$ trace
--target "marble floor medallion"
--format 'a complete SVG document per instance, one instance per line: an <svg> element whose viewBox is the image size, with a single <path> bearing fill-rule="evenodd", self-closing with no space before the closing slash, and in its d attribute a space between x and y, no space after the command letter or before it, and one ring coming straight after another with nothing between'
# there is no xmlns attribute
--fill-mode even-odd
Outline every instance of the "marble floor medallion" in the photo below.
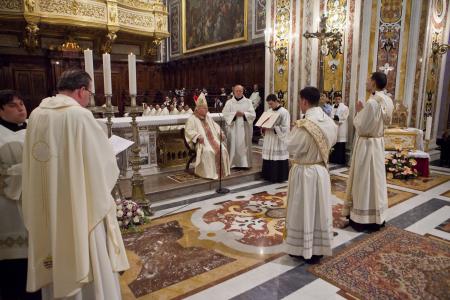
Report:
<svg viewBox="0 0 450 300"><path fill-rule="evenodd" d="M282 251L283 234L286 211L286 192L278 192L274 194L270 194L266 192L255 194L246 199L237 199L228 201L216 206L207 206L200 209L193 214L192 222L201 229L200 239L210 240L223 243L229 247L237 250L252 253L278 253Z"/></svg>

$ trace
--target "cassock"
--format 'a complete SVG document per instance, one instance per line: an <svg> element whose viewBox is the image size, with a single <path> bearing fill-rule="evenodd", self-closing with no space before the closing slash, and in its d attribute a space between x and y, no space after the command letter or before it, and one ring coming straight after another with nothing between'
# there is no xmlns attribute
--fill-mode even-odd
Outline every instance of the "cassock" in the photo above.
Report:
<svg viewBox="0 0 450 300"><path fill-rule="evenodd" d="M25 134L26 122L21 125L10 123L0 119L0 260L27 258L27 231L23 222L21 209L22 175L22 154L23 142Z"/></svg>
<svg viewBox="0 0 450 300"><path fill-rule="evenodd" d="M189 110L184 110L184 113L187 114L193 114L193 112L191 108L187 109Z"/></svg>
<svg viewBox="0 0 450 300"><path fill-rule="evenodd" d="M344 214L348 215L350 209L350 219L356 223L365 224L382 224L386 218L386 211L388 207L386 176L384 161L385 157L384 134L385 127L391 123L394 106L390 97L382 91L378 91L368 99L364 107L354 118L354 124L356 132L356 138L351 160L349 177L347 183L347 204Z"/></svg>
<svg viewBox="0 0 450 300"><path fill-rule="evenodd" d="M201 177L211 179L218 179L220 167L220 139L221 129L219 125L207 114L204 120L194 112L188 119L185 125L185 137L190 146L196 149L195 174ZM228 176L230 173L229 154L223 141L222 143L222 176ZM204 144L197 143L197 141L200 136L204 138Z"/></svg>
<svg viewBox="0 0 450 300"><path fill-rule="evenodd" d="M227 126L227 133L228 149L230 156L230 160L231 168L238 167L250 168L252 164L252 144L253 122L256 116L252 103L248 98L243 97L239 100L234 97L227 101L222 111L223 116ZM236 116L237 111L243 112L245 116Z"/></svg>
<svg viewBox="0 0 450 300"><path fill-rule="evenodd" d="M338 126L338 131L337 142L333 148L330 158L330 163L342 164L346 164L345 153L345 148L347 140L348 123L347 118L348 120L349 111L348 107L343 103L339 103L339 105L333 107L331 114L331 118L335 121Z"/></svg>
<svg viewBox="0 0 450 300"><path fill-rule="evenodd" d="M30 116L24 144L23 167L23 210L24 222L29 234L27 291L34 291L43 288L43 299L73 297L77 299L121 299L118 272L128 269L129 265L116 216L116 206L111 193L119 174L115 154L104 132L90 111L80 106L78 102L66 95L59 94L54 97L45 98Z"/></svg>
<svg viewBox="0 0 450 300"><path fill-rule="evenodd" d="M287 151L286 140L290 130L290 116L288 111L284 107L280 106L274 110L270 109L268 111L278 113L279 115L276 122L272 128L265 130L263 147L262 152L263 163L262 168L262 177L266 180L273 182L282 182L288 180L289 168L289 152Z"/></svg>
<svg viewBox="0 0 450 300"><path fill-rule="evenodd" d="M154 115L156 116L161 115L162 109L160 108L156 109L155 110Z"/></svg>
<svg viewBox="0 0 450 300"><path fill-rule="evenodd" d="M152 108L150 112L150 116L155 116L156 114L156 109L154 108Z"/></svg>
<svg viewBox="0 0 450 300"><path fill-rule="evenodd" d="M313 255L332 255L332 209L331 186L327 165L330 149L335 144L337 136L337 127L332 119L325 114L320 107L314 107L307 110L304 119L298 120L287 138L287 147L292 159L292 165L289 175L287 212L286 225L285 252L294 255L298 255L308 259Z"/></svg>

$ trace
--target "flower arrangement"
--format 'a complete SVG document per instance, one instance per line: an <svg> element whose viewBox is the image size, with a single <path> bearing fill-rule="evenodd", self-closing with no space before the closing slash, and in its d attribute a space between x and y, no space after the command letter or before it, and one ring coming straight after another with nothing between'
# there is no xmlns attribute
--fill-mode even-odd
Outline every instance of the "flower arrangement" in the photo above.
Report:
<svg viewBox="0 0 450 300"><path fill-rule="evenodd" d="M134 202L130 200L120 199L116 199L116 213L119 225L121 229L129 229L142 224L146 223L146 218L142 209Z"/></svg>
<svg viewBox="0 0 450 300"><path fill-rule="evenodd" d="M385 166L388 177L396 179L406 179L417 178L418 174L416 169L413 167L417 165L417 160L408 157L408 152L404 150L399 149L394 153L389 153L385 155Z"/></svg>

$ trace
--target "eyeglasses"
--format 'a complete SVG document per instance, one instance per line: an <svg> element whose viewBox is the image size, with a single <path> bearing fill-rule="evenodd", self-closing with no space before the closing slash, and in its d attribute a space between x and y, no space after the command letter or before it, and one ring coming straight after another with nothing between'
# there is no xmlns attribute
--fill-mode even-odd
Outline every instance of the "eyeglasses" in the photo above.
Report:
<svg viewBox="0 0 450 300"><path fill-rule="evenodd" d="M87 92L88 90L88 92L90 96L94 96L95 94L87 88L85 86L84 88Z"/></svg>

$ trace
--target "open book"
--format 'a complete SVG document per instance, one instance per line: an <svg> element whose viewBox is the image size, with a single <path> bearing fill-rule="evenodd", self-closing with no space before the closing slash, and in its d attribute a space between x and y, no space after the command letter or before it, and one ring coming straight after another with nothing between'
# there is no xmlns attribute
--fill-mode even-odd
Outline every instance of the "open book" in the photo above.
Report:
<svg viewBox="0 0 450 300"><path fill-rule="evenodd" d="M270 111L265 111L261 116L258 121L255 125L259 127L266 128L273 128L273 127L279 116L280 115L276 112Z"/></svg>
<svg viewBox="0 0 450 300"><path fill-rule="evenodd" d="M116 155L117 155L128 148L135 143L133 142L115 135L112 135L109 139L110 142Z"/></svg>

